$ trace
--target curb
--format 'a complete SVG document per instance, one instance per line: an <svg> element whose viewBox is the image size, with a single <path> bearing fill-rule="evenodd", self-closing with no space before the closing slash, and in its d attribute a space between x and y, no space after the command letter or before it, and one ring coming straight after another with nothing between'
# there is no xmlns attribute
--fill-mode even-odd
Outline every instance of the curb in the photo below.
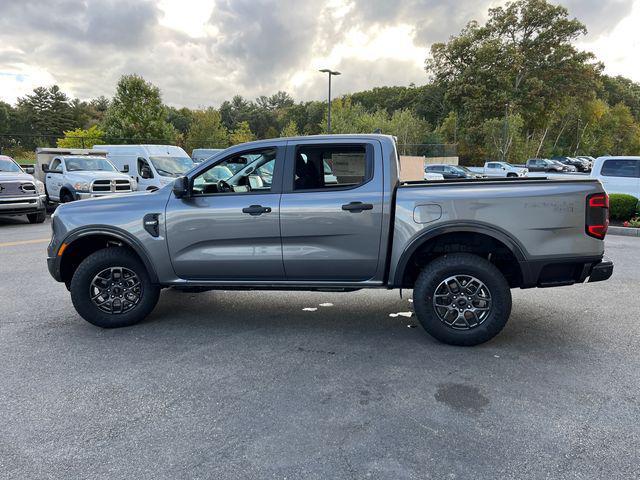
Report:
<svg viewBox="0 0 640 480"><path fill-rule="evenodd" d="M614 226L609 226L607 232L608 234L622 236L636 237L640 237L640 228L634 228Z"/></svg>

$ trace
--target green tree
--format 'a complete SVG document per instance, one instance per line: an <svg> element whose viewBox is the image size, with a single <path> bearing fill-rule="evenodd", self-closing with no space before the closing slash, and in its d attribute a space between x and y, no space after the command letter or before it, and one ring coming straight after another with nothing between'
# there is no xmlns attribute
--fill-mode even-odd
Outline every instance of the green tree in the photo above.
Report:
<svg viewBox="0 0 640 480"><path fill-rule="evenodd" d="M486 136L483 132L485 120L503 117L506 104L513 115L520 115L523 120L522 136L536 147L535 139L546 142L557 141L576 118L571 112L577 99L588 101L594 98L602 65L594 63L592 53L578 51L574 45L575 40L586 33L586 27L576 19L570 19L566 9L541 0L517 0L489 10L489 18L484 26L472 21L458 34L445 43L435 43L431 49L431 56L426 63L426 68L436 84L444 88L446 101L459 115L461 135L467 136L460 143L481 144Z"/></svg>
<svg viewBox="0 0 640 480"><path fill-rule="evenodd" d="M180 133L186 136L188 132L194 119L194 114L195 112L186 107L178 108L167 106L167 121Z"/></svg>
<svg viewBox="0 0 640 480"><path fill-rule="evenodd" d="M397 137L400 150L403 155L416 154L418 153L417 145L424 142L430 130L429 124L424 120L420 118L409 109L395 110L386 122L382 130L383 133L393 135Z"/></svg>
<svg viewBox="0 0 640 480"><path fill-rule="evenodd" d="M12 112L13 110L11 106L7 103L0 101L0 134L6 133L10 133L10 130L12 126Z"/></svg>
<svg viewBox="0 0 640 480"><path fill-rule="evenodd" d="M106 113L103 126L107 140L117 142L123 139L134 142L138 141L173 142L176 137L176 132L173 126L166 121L166 109L162 102L159 88L148 82L138 75L123 75L117 85L116 94L109 106Z"/></svg>
<svg viewBox="0 0 640 480"><path fill-rule="evenodd" d="M57 146L61 148L90 148L96 144L103 143L105 138L105 134L96 124L86 129L79 128L64 132L65 137L57 139Z"/></svg>
<svg viewBox="0 0 640 480"><path fill-rule="evenodd" d="M299 136L300 134L296 123L294 120L290 120L285 126L282 130L280 136L283 137L292 137Z"/></svg>
<svg viewBox="0 0 640 480"><path fill-rule="evenodd" d="M524 121L520 115L510 115L506 118L496 118L485 120L482 126L482 130L484 137L484 150L486 155L491 159L505 161L512 161L516 159L520 160L522 155L523 141L521 133Z"/></svg>
<svg viewBox="0 0 640 480"><path fill-rule="evenodd" d="M56 84L48 88L42 87L35 88L32 93L18 99L17 104L16 112L19 119L18 123L22 132L36 133L41 134L46 137L62 135L63 131L71 129L77 126L74 117L74 113L68 97L61 91Z"/></svg>
<svg viewBox="0 0 640 480"><path fill-rule="evenodd" d="M221 119L220 113L211 107L205 110L196 110L191 113L191 122L187 133L186 148L190 151L196 148L226 148L229 144L229 133L223 125Z"/></svg>
<svg viewBox="0 0 640 480"><path fill-rule="evenodd" d="M229 137L231 145L235 145L252 141L256 138L249 125L248 121L243 121L238 124L237 128L233 130Z"/></svg>

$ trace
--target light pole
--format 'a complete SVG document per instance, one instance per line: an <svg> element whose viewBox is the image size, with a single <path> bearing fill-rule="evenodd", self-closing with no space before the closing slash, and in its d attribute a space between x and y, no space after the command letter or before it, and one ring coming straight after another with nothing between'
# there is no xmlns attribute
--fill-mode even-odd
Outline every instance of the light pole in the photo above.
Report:
<svg viewBox="0 0 640 480"><path fill-rule="evenodd" d="M334 76L341 75L341 73L337 71L333 71L329 69L321 69L320 72L328 74L328 112L327 127L327 131L330 135L331 131L331 77Z"/></svg>

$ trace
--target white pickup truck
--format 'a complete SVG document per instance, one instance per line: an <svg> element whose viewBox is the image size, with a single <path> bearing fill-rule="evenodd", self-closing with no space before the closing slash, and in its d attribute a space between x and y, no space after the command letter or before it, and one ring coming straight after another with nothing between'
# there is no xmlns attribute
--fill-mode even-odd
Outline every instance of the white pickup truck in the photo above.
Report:
<svg viewBox="0 0 640 480"><path fill-rule="evenodd" d="M117 171L113 164L103 157L93 156L56 156L49 165L43 165L42 169L45 174L45 183L48 200L55 203L66 203L76 200L116 194L123 194L135 191L137 186L135 180L124 174Z"/></svg>
<svg viewBox="0 0 640 480"><path fill-rule="evenodd" d="M528 175L528 169L514 166L507 162L495 161L485 163L484 167L468 167L473 172L483 174L489 177L506 177L511 178L524 177Z"/></svg>
<svg viewBox="0 0 640 480"><path fill-rule="evenodd" d="M600 180L608 194L615 193L628 194L640 199L640 157L625 157L619 156L615 157L609 156L597 158L594 163L590 177Z"/></svg>

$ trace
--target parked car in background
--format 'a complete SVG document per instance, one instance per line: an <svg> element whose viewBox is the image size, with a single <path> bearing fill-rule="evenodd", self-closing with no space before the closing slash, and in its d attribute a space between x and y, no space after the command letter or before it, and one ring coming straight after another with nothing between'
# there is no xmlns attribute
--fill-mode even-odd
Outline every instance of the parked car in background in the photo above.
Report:
<svg viewBox="0 0 640 480"><path fill-rule="evenodd" d="M592 170L594 162L595 162L595 158L591 156L578 156L574 158L577 158L583 161L584 161L587 166L589 172Z"/></svg>
<svg viewBox="0 0 640 480"><path fill-rule="evenodd" d="M575 166L568 164L566 164L558 160L551 160L551 162L555 163L557 166L561 167L562 171L566 173L572 173L577 172L577 168Z"/></svg>
<svg viewBox="0 0 640 480"><path fill-rule="evenodd" d="M570 168L568 171L574 172L576 171L585 172L589 170L588 166L588 162L576 158L570 157L553 157L552 160L556 161L564 165L564 166L573 167L573 169Z"/></svg>
<svg viewBox="0 0 640 480"><path fill-rule="evenodd" d="M603 256L608 220L607 197L600 182L587 177L556 180L517 178L430 182L401 182L395 138L373 134L313 136L262 140L229 148L223 155L209 159L157 192L65 204L55 212L47 262L52 277L68 286L74 307L84 319L105 329L133 325L153 311L163 286L193 291L213 289L352 291L364 288L413 289L413 305L418 319L429 334L443 342L456 345L477 345L499 334L511 314L511 288L549 287L609 279L614 265ZM210 170L238 163L238 157L250 161L226 181L208 177ZM328 162L337 183L326 184L323 163Z"/></svg>
<svg viewBox="0 0 640 480"><path fill-rule="evenodd" d="M439 173L436 173L425 171L424 176L424 180L431 181L436 181L443 180L445 179L443 175Z"/></svg>
<svg viewBox="0 0 640 480"><path fill-rule="evenodd" d="M457 165L443 164L430 164L425 167L425 173L441 174L444 179L458 179L467 178L474 179L486 177L484 174L473 172L466 167Z"/></svg>
<svg viewBox="0 0 640 480"><path fill-rule="evenodd" d="M127 175L118 172L114 165L104 157L82 156L56 156L49 165L43 165L43 170L45 174L45 183L48 200L54 203L67 203L72 201L98 197L108 195L130 193L136 190L136 182Z"/></svg>
<svg viewBox="0 0 640 480"><path fill-rule="evenodd" d="M475 167L468 167L469 170L474 173L478 173L488 177L501 177L514 178L527 176L529 171L527 168L517 167L507 162L495 161L487 161L483 168Z"/></svg>
<svg viewBox="0 0 640 480"><path fill-rule="evenodd" d="M191 156L192 160L196 163L200 163L205 160L211 157L224 150L225 149L209 149L201 148L199 149L193 149Z"/></svg>
<svg viewBox="0 0 640 480"><path fill-rule="evenodd" d="M196 165L193 161L181 147L168 145L96 145L92 148L107 151L107 158L120 170L126 173L137 182L137 190L155 190L173 182L177 177L182 175L191 169Z"/></svg>
<svg viewBox="0 0 640 480"><path fill-rule="evenodd" d="M43 182L35 179L32 174L34 172L33 168L24 169L16 162L11 157L0 155L0 215L8 215L13 216L25 214L30 223L41 223L45 221L46 215L46 202L45 187Z"/></svg>
<svg viewBox="0 0 640 480"><path fill-rule="evenodd" d="M628 194L640 199L640 157L610 156L605 157L600 157L596 159L590 177L600 180L608 194L617 193Z"/></svg>
<svg viewBox="0 0 640 480"><path fill-rule="evenodd" d="M564 166L548 159L533 158L527 160L526 165L527 169L531 172L541 172L560 173L564 171Z"/></svg>

